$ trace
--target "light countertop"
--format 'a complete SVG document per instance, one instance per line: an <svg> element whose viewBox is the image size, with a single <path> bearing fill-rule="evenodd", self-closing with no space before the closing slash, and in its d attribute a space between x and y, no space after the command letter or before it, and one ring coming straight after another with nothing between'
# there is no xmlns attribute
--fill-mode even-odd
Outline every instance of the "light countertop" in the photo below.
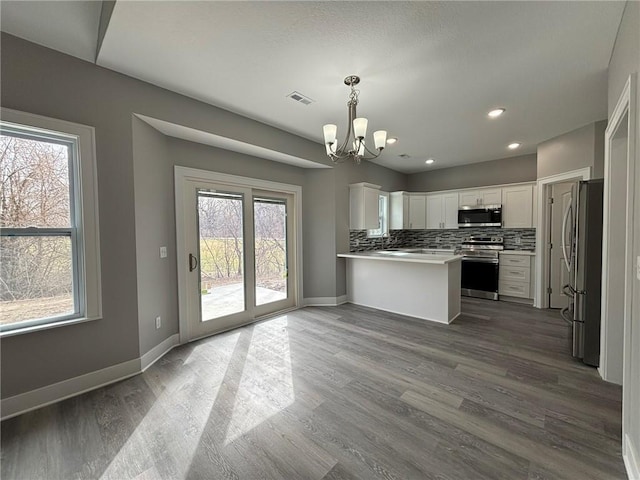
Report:
<svg viewBox="0 0 640 480"><path fill-rule="evenodd" d="M525 250L504 250L500 252L500 255L526 255L533 256L535 255L535 251Z"/></svg>
<svg viewBox="0 0 640 480"><path fill-rule="evenodd" d="M463 256L443 253L444 254L430 253L413 253L398 251L368 251L364 252L358 252L338 254L337 256L343 258L361 259L385 261L400 262L406 262L432 264L446 264L460 260Z"/></svg>

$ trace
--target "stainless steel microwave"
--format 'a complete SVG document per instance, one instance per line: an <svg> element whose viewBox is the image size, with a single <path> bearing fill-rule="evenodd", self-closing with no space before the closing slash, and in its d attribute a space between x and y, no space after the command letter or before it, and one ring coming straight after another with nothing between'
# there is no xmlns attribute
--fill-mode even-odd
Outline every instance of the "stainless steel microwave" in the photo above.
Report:
<svg viewBox="0 0 640 480"><path fill-rule="evenodd" d="M472 206L460 206L458 212L458 227L502 227L502 205L490 205L478 206L474 205Z"/></svg>

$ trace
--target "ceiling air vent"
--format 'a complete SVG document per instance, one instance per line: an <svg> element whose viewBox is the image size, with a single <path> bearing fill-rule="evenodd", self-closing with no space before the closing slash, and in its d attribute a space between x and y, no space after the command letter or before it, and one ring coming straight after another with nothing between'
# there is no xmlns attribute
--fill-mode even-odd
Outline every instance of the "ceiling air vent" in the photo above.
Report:
<svg viewBox="0 0 640 480"><path fill-rule="evenodd" d="M411 158L410 155L409 155L405 153L401 154L400 154L397 156L404 159Z"/></svg>
<svg viewBox="0 0 640 480"><path fill-rule="evenodd" d="M305 105L308 105L314 102L313 100L297 91L293 91L295 92L290 93L287 97Z"/></svg>

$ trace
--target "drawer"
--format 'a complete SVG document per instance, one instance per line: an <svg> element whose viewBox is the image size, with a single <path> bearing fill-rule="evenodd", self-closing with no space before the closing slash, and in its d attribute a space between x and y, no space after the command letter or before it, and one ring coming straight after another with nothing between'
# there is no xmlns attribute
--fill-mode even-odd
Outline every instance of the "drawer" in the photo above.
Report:
<svg viewBox="0 0 640 480"><path fill-rule="evenodd" d="M529 283L530 279L530 267L503 265L501 262L499 270L499 280L524 282Z"/></svg>
<svg viewBox="0 0 640 480"><path fill-rule="evenodd" d="M523 298L530 298L530 288L528 282L521 282L499 281L499 295L505 295Z"/></svg>
<svg viewBox="0 0 640 480"><path fill-rule="evenodd" d="M530 263L530 256L524 255L500 255L500 265L519 266L524 266L529 267Z"/></svg>

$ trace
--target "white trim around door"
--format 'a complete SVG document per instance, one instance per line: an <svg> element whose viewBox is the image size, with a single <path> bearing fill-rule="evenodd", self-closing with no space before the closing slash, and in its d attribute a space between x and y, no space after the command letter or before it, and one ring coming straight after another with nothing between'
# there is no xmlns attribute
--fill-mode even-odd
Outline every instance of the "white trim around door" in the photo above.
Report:
<svg viewBox="0 0 640 480"><path fill-rule="evenodd" d="M556 175L540 178L537 182L537 210L538 212L536 230L536 284L534 302L534 306L538 308L549 308L549 297L547 293L547 289L549 285L549 250L548 246L549 228L549 213L550 213L548 200L550 187L554 184L575 180L591 180L591 167L584 168L575 170Z"/></svg>
<svg viewBox="0 0 640 480"><path fill-rule="evenodd" d="M174 169L175 187L176 223L177 259L179 314L179 323L180 343L186 343L203 335L192 331L189 320L190 316L188 286L188 259L184 253L189 245L189 227L184 212L187 207L186 196L189 188L196 182L203 182L222 185L232 188L276 192L291 196L293 205L293 226L291 230L295 247L295 277L292 291L294 308L303 307L302 236L302 190L300 186L191 168L187 167L176 166ZM244 323L249 323L259 318L255 317ZM256 315L260 315L261 309L257 308ZM265 314L271 316L272 312ZM229 328L221 328L222 331Z"/></svg>

